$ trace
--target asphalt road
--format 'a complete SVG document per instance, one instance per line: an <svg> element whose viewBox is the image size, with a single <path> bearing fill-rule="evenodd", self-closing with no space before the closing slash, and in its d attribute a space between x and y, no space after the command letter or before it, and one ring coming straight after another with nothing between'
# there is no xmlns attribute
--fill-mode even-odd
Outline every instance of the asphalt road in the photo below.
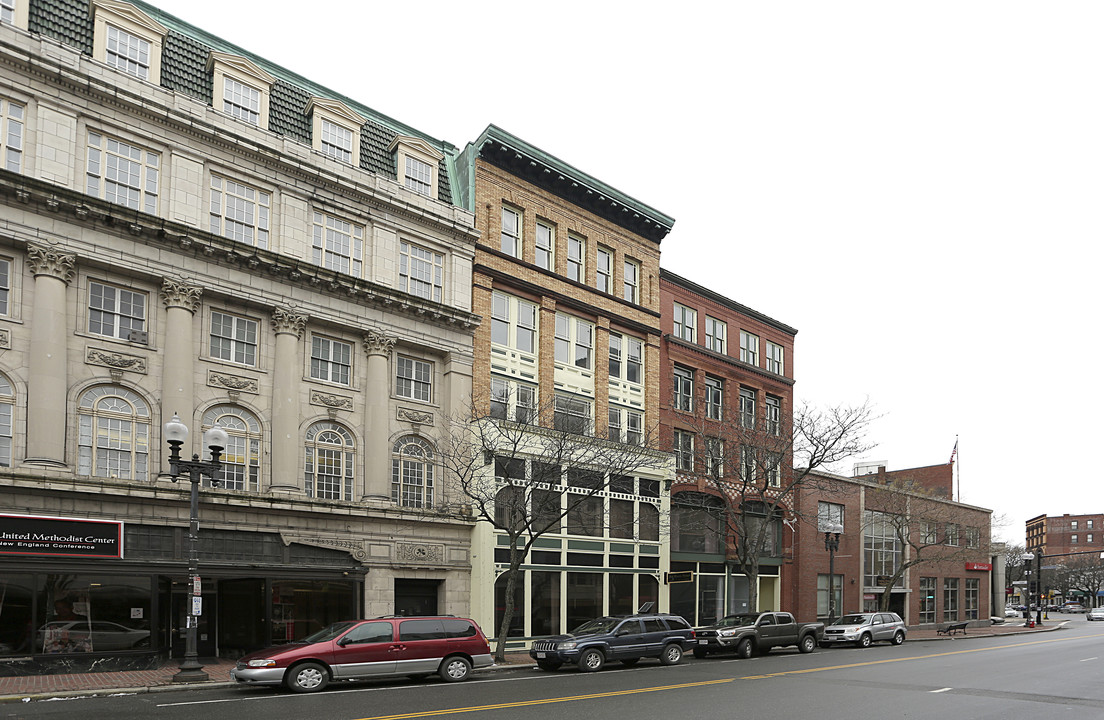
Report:
<svg viewBox="0 0 1104 720"><path fill-rule="evenodd" d="M232 719L297 720L316 718L339 720L464 717L511 720L578 718L759 718L872 720L951 717L971 720L1024 717L1034 719L1104 717L1104 623L1087 623L1078 618L1064 629L1051 633L937 642L907 642L902 647L876 646L867 650L834 647L803 656L788 648L748 660L714 657L665 668L650 660L630 669L612 664L596 675L565 668L551 674L532 669L478 675L470 682L452 685L437 681L378 681L335 686L315 695L299 695L262 688L224 688L46 701L0 706L0 718L44 718L132 720Z"/></svg>

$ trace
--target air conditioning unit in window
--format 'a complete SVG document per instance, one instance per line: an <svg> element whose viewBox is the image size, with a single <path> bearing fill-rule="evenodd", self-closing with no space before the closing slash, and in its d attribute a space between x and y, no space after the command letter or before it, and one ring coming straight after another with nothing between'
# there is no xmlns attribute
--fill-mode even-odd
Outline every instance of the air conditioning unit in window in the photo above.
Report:
<svg viewBox="0 0 1104 720"><path fill-rule="evenodd" d="M144 345L148 344L148 332L145 331L132 330L128 332L127 339L130 342Z"/></svg>

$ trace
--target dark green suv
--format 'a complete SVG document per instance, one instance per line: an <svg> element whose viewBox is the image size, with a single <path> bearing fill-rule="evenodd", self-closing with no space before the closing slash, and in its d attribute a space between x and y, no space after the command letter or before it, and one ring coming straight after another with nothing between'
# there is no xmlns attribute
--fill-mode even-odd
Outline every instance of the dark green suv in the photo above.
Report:
<svg viewBox="0 0 1104 720"><path fill-rule="evenodd" d="M627 666L635 665L641 658L657 658L663 665L674 665L681 661L684 650L693 646L694 630L681 616L659 613L649 613L626 616L609 616L588 621L567 634L533 642L530 655L541 669L551 671L566 663L576 664L584 673L600 670L608 661L617 661Z"/></svg>

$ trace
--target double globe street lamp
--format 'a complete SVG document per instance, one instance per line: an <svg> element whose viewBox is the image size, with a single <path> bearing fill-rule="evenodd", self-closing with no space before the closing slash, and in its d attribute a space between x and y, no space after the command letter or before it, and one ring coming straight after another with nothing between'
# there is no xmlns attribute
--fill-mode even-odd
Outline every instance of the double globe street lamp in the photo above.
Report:
<svg viewBox="0 0 1104 720"><path fill-rule="evenodd" d="M841 523L836 522L832 522L827 525L824 535L825 547L829 554L828 602L828 620L827 624L833 624L835 607L834 568L834 562L835 554L839 548L839 539L844 529Z"/></svg>
<svg viewBox="0 0 1104 720"><path fill-rule="evenodd" d="M189 435L189 430L176 413L164 427L165 437L170 447L170 474L173 482L177 482L181 474L186 475L191 484L190 508L188 590L188 608L185 655L179 671L172 678L173 682L188 682L207 681L209 677L198 660L197 645L197 634L198 618L202 611L198 565L198 544L199 518L198 491L202 477L208 477L215 488L218 484L218 475L222 465L220 458L229 438L225 430L216 424L204 433L204 444L210 451L210 459L203 462L198 454L193 454L192 460L181 460L180 450Z"/></svg>

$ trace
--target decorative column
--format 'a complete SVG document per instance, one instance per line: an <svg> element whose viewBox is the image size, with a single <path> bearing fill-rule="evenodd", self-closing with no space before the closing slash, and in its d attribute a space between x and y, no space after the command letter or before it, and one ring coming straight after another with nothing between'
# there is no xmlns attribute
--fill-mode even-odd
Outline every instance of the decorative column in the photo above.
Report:
<svg viewBox="0 0 1104 720"><path fill-rule="evenodd" d="M275 308L272 315L273 328L276 335L273 372L272 407L271 479L270 492L277 494L300 495L303 491L300 427L300 410L299 395L302 384L302 370L298 349L308 316L299 313L293 308Z"/></svg>
<svg viewBox="0 0 1104 720"><path fill-rule="evenodd" d="M30 347L28 359L28 396L33 399L27 406L27 452L25 462L51 466L65 466L66 397L69 386L66 363L67 338L71 330L66 307L66 291L75 274L75 254L61 251L52 246L31 243L28 247L28 264L34 276L34 298L30 326Z"/></svg>
<svg viewBox="0 0 1104 720"><path fill-rule="evenodd" d="M164 359L162 377L162 426L175 414L184 419L185 424L198 427L194 417L195 350L194 341L194 314L198 308L203 289L179 278L165 277L159 294L166 309Z"/></svg>
<svg viewBox="0 0 1104 720"><path fill-rule="evenodd" d="M363 338L367 357L366 406L364 431L365 441L365 501L390 505L390 468L391 462L390 431L390 404L391 384L389 360L396 341L376 331L369 330Z"/></svg>

